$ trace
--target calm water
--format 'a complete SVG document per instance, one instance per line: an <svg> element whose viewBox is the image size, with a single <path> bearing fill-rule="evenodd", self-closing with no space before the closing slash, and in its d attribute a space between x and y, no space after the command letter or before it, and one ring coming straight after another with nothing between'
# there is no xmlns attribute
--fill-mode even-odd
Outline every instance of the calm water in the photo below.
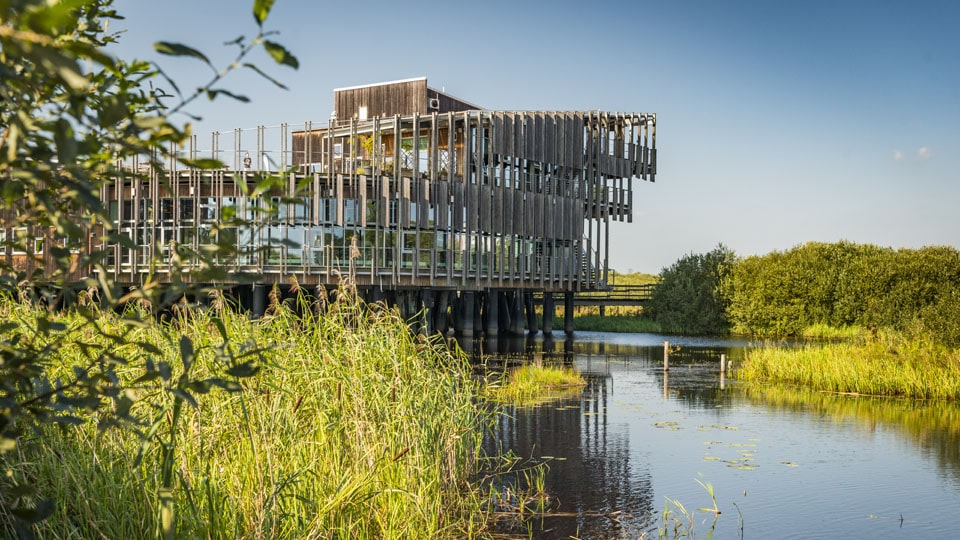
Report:
<svg viewBox="0 0 960 540"><path fill-rule="evenodd" d="M527 360L536 357L566 362L584 374L590 384L580 395L530 409L511 409L500 421L488 446L549 463L545 490L558 501L553 514L534 523L533 538L655 538L668 497L694 513L694 538L753 538L953 538L960 534L960 409L952 404L847 397L795 390L751 387L720 378L718 360L722 352L736 364L750 343L638 334L581 333L572 341L506 341L475 345L475 354L503 358L520 349ZM713 524L713 515L695 509L712 506L710 495L696 480L713 485L721 514ZM664 339L681 348L672 354L669 373L662 370Z"/></svg>

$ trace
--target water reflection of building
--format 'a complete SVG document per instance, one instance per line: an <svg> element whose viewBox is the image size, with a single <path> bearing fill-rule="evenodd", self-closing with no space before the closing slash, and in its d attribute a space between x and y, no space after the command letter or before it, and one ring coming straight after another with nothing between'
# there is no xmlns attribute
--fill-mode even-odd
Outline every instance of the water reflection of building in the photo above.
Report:
<svg viewBox="0 0 960 540"><path fill-rule="evenodd" d="M545 481L545 490L557 499L551 514L534 524L537 538L584 538L637 537L649 528L649 520L653 510L651 481L648 471L635 471L630 458L629 435L621 430L611 430L605 412L612 390L612 380L608 375L588 374L588 384L579 397L532 408L511 408L501 415L485 445L488 452L511 451L518 455L546 461L550 468Z"/></svg>

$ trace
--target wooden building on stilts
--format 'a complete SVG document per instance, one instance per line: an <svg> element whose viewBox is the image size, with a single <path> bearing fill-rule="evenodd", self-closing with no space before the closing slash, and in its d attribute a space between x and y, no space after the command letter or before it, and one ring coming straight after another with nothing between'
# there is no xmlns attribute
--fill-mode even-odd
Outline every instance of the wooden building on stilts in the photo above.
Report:
<svg viewBox="0 0 960 540"><path fill-rule="evenodd" d="M463 335L538 332L533 293L543 298L543 332L552 332L555 300L566 302L564 329L571 333L573 293L606 288L610 221L632 221L635 179L653 181L656 173L656 114L567 111L489 111L427 86L426 77L334 90L335 110L327 125L308 123L247 130L212 134L208 153L193 139L183 153L194 158L204 154L228 164L224 170L192 170L172 161L162 175L155 170L109 182L100 193L130 243L109 246L106 270L118 283L139 284L148 272L156 279L158 266L178 242L198 248L211 241L211 231L228 235L241 255L229 260L230 272L258 275L258 282L235 291L255 316L264 313L267 290L276 285L332 289L348 274L364 298L396 304L408 317L420 312L422 326L430 331L453 328ZM250 228L226 230L218 225L224 213L255 216L271 197L278 210ZM280 175L283 186L255 196L250 187L266 171ZM225 281L216 287L242 287Z"/></svg>

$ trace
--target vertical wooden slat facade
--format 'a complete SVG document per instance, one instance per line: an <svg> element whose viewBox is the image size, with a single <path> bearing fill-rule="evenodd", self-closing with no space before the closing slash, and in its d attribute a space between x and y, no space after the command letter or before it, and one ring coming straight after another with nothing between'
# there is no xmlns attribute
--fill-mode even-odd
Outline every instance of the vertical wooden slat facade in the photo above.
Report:
<svg viewBox="0 0 960 540"><path fill-rule="evenodd" d="M240 255L221 261L230 272L261 275L262 284L287 283L293 278L305 286L335 286L350 271L357 286L397 291L421 289L477 294L477 298L508 311L525 303L529 291L568 292L606 288L610 222L633 220L633 181L656 179L656 114L570 111L487 111L428 87L425 78L388 84L341 89L335 92L336 119L325 126L281 124L276 132L258 127L254 138L240 130L210 136L210 157L234 164L223 170L191 170L170 159L165 171L143 166L135 160L122 165L131 173L105 182L100 195L128 243L83 246L107 250L106 269L121 284L138 284L147 279L173 280L170 264L178 243L200 249L228 237ZM252 189L267 167L267 155L284 182L272 192L251 196ZM5 250L5 259L21 270L43 267L43 258ZM229 213L255 219L257 226L230 228L220 220ZM195 160L204 156L195 137L178 152ZM8 225L3 234L42 236L47 233ZM257 212L272 202L279 211L268 218ZM270 137L278 135L279 151L266 149ZM252 167L241 165L247 152L256 155ZM365 121L356 114L360 106L367 108ZM76 275L89 275L89 269L76 269Z"/></svg>
<svg viewBox="0 0 960 540"><path fill-rule="evenodd" d="M239 248L249 255L231 262L234 271L261 273L267 281L285 283L293 275L303 284L332 284L349 267L355 269L357 284L480 290L488 287L572 291L604 288L609 247L607 230L612 220L628 221L633 213L632 183L639 175L654 179L656 150L642 138L655 124L655 115L642 113L613 115L588 112L467 111L458 113L398 116L388 119L354 120L320 130L287 132L293 168L284 173L285 187L258 199L244 197L243 181L252 184L256 174L248 171L200 171L171 168L169 182L156 173L137 179L119 179L104 188L104 200L117 210L117 228L130 234L138 249L114 246L110 269L123 282L138 283L150 268L153 254L163 261L172 243L189 242L196 248L208 241L225 207L232 206L240 213L264 206L266 197L284 201L280 212L256 230L235 232ZM338 146L352 159L309 156L306 142L318 152ZM373 138L366 151L358 141ZM305 167L311 163L324 163L320 170Z"/></svg>

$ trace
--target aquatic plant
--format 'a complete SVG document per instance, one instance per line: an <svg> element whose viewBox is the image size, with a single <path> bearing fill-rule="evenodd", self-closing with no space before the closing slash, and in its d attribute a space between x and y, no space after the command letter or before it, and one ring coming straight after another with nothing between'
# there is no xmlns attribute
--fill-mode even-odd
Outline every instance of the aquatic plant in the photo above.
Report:
<svg viewBox="0 0 960 540"><path fill-rule="evenodd" d="M742 363L732 375L742 380L798 384L822 391L868 395L960 400L960 351L944 346L921 334L912 336L896 332L880 331L876 337L839 343L811 344L794 348L763 347L748 350Z"/></svg>
<svg viewBox="0 0 960 540"><path fill-rule="evenodd" d="M713 504L713 508L699 508L695 511L689 511L679 500L666 497L660 524L657 530L659 538L663 539L670 538L696 538L696 511L705 512L713 514L713 518L706 534L706 538L712 538L719 517L721 513L717 504L714 489L712 483L694 479L709 495Z"/></svg>
<svg viewBox="0 0 960 540"><path fill-rule="evenodd" d="M583 376L573 369L568 367L536 364L528 364L507 371L498 375L484 387L484 395L492 401L522 406L531 406L579 392L586 384Z"/></svg>

